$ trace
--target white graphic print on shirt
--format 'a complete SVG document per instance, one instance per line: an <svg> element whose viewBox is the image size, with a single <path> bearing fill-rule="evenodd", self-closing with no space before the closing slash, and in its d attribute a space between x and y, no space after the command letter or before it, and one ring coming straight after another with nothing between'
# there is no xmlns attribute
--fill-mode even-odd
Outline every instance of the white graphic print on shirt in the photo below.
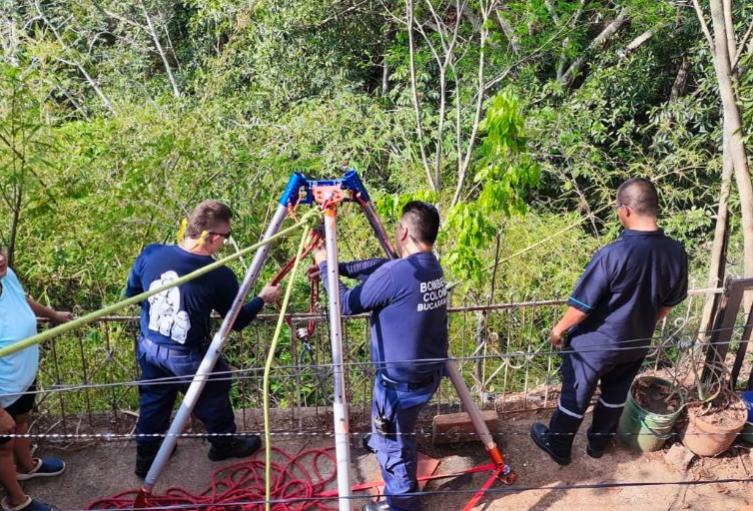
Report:
<svg viewBox="0 0 753 511"><path fill-rule="evenodd" d="M181 344L185 343L190 326L190 320L187 313L180 309L180 292L178 287L173 287L149 298L149 330L157 332ZM149 291L165 285L179 278L175 271L169 271L162 274L160 278L152 282L149 287Z"/></svg>

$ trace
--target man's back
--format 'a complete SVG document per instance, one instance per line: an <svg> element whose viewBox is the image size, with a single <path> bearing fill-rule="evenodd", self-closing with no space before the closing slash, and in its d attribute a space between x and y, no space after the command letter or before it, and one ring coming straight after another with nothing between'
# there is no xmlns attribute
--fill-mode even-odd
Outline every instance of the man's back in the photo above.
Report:
<svg viewBox="0 0 753 511"><path fill-rule="evenodd" d="M159 293L142 303L141 330L143 335L158 344L175 345L175 343L195 348L208 338L210 330L210 314L214 309L224 315L230 306L238 288L237 278L229 268L223 267L212 271L190 282ZM146 247L135 263L128 280L127 294L130 296L165 285L214 261L210 256L193 254L175 245L152 244Z"/></svg>
<svg viewBox="0 0 753 511"><path fill-rule="evenodd" d="M597 252L588 266L569 301L570 305L588 313L588 317L572 331L572 346L590 360L621 362L639 359L645 355L656 325L657 317L661 308L674 306L681 302L687 294L687 256L681 244L665 236L662 231L640 231L626 229L616 241Z"/></svg>
<svg viewBox="0 0 753 511"><path fill-rule="evenodd" d="M343 312L348 315L371 311L372 359L390 378L405 382L416 382L442 368L443 361L418 362L423 359L445 359L447 355L447 292L442 269L432 252L419 252L404 258L386 262L369 275L361 285L349 290L341 287Z"/></svg>

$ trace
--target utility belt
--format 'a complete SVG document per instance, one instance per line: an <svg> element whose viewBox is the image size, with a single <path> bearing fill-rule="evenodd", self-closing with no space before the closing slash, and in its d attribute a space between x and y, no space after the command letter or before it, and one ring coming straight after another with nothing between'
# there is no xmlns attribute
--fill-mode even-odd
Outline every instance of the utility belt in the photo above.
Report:
<svg viewBox="0 0 753 511"><path fill-rule="evenodd" d="M376 384L380 387L389 390L406 393L398 398L396 394L383 391L375 392L375 412L372 417L374 430L378 435L395 441L398 427L397 423L399 411L403 406L407 409L424 405L428 402L442 376L441 370L425 377L421 380L413 382L401 382L390 378L383 372L378 373Z"/></svg>
<svg viewBox="0 0 753 511"><path fill-rule="evenodd" d="M177 344L173 345L167 345L153 341L147 337L140 335L139 338L139 343L144 351L151 351L154 355L158 354L160 350L167 351L169 354L182 355L200 354L204 351L203 346L185 346Z"/></svg>
<svg viewBox="0 0 753 511"><path fill-rule="evenodd" d="M432 374L422 380L415 382L401 382L391 379L384 373L380 371L378 379L379 384L388 389L400 391L413 391L422 389L428 387L434 382L438 375Z"/></svg>

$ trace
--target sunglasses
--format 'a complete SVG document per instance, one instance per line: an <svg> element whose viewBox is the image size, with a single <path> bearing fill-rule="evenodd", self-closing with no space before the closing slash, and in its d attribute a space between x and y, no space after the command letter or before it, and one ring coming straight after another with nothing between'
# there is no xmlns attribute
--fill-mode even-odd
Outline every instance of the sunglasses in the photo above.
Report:
<svg viewBox="0 0 753 511"><path fill-rule="evenodd" d="M209 231L208 234L213 235L220 236L227 240L228 239L230 238L232 234L232 230L227 231L229 232L224 233Z"/></svg>

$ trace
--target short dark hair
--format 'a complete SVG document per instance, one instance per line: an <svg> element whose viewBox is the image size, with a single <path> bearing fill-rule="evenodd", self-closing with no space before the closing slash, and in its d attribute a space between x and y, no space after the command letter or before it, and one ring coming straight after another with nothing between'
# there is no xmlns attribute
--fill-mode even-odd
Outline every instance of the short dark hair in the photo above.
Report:
<svg viewBox="0 0 753 511"><path fill-rule="evenodd" d="M410 201L403 207L402 211L401 220L412 237L417 241L431 245L435 243L438 233L440 221L439 213L435 206L421 201Z"/></svg>
<svg viewBox="0 0 753 511"><path fill-rule="evenodd" d="M198 238L205 231L209 232L223 224L229 224L232 214L231 209L225 204L219 201L210 199L202 202L194 209L189 218L186 233L187 237Z"/></svg>
<svg viewBox="0 0 753 511"><path fill-rule="evenodd" d="M637 177L626 180L619 186L617 193L617 197L618 205L623 205L630 208L640 215L656 217L659 213L658 194L656 187L649 179Z"/></svg>

